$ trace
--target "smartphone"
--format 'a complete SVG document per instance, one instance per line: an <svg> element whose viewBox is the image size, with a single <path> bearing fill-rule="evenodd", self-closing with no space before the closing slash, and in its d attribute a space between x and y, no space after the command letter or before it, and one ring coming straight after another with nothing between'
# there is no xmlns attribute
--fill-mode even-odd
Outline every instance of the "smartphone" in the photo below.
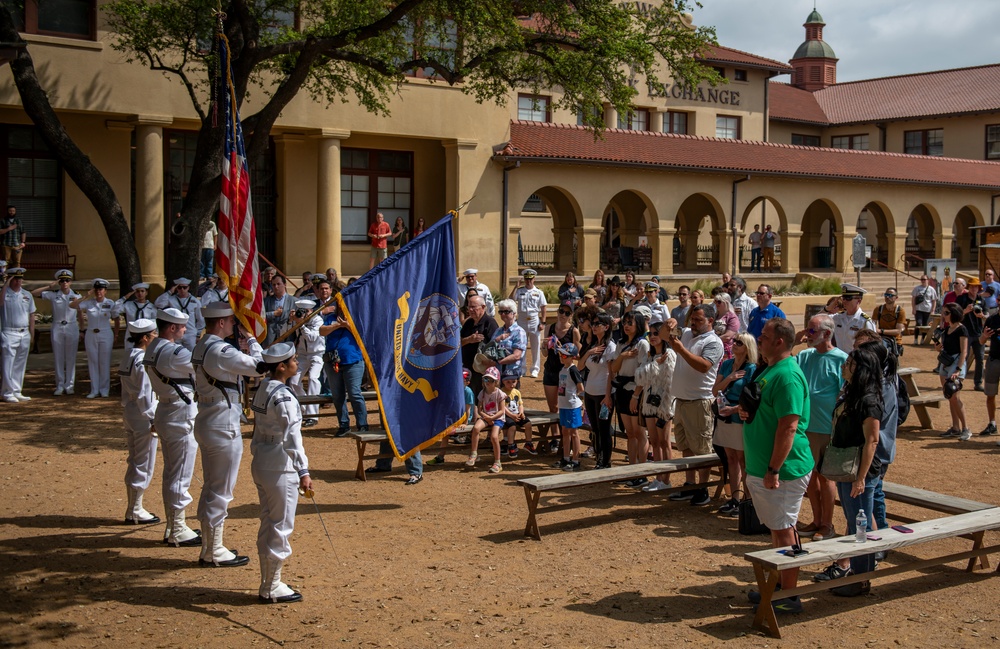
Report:
<svg viewBox="0 0 1000 649"><path fill-rule="evenodd" d="M902 533L912 533L913 531L912 529L903 525L895 525L890 528Z"/></svg>
<svg viewBox="0 0 1000 649"><path fill-rule="evenodd" d="M865 537L870 541L877 541L882 540L882 537L876 534L870 533Z"/></svg>

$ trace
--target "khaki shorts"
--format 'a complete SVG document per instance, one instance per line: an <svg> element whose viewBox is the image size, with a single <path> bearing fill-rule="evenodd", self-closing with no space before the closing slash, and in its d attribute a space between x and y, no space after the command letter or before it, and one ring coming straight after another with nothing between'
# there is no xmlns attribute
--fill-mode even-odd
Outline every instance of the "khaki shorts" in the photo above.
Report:
<svg viewBox="0 0 1000 649"><path fill-rule="evenodd" d="M685 400L677 399L675 403L674 426L674 435L677 447L680 451L689 451L698 455L710 454L714 452L712 446L714 424L714 416L711 410L712 399L696 400Z"/></svg>
<svg viewBox="0 0 1000 649"><path fill-rule="evenodd" d="M372 259L379 260L383 260L387 259L388 253L386 248L381 248L371 247L370 258Z"/></svg>
<svg viewBox="0 0 1000 649"><path fill-rule="evenodd" d="M814 466L818 467L820 455L829 443L832 435L807 431L806 434L809 441L811 451L814 462Z"/></svg>

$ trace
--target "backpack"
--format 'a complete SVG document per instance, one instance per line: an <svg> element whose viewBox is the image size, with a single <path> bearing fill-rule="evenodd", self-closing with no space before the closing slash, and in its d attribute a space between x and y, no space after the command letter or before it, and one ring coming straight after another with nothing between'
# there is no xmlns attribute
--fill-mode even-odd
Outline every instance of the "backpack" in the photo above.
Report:
<svg viewBox="0 0 1000 649"><path fill-rule="evenodd" d="M898 425L902 425L906 420L910 412L911 406L906 384L902 377L897 375L897 389L898 421Z"/></svg>

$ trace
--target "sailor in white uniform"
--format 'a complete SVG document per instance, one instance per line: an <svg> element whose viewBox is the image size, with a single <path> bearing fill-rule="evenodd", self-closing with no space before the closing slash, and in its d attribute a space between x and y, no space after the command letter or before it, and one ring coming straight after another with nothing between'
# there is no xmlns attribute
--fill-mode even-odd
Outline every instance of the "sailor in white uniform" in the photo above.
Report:
<svg viewBox="0 0 1000 649"><path fill-rule="evenodd" d="M243 377L261 377L263 370L262 349L254 338L240 335L241 351L224 339L232 336L237 321L228 302L213 302L201 310L207 326L205 335L199 340L192 355L198 399L198 410L194 425L194 435L201 452L203 475L203 485L198 505L197 516L202 525L203 539L199 564L218 567L233 567L247 565L249 558L223 546L224 524L233 495L243 451L241 428Z"/></svg>
<svg viewBox="0 0 1000 649"><path fill-rule="evenodd" d="M846 311L832 315L835 324L834 341L837 347L849 355L854 349L854 340L858 331L865 329L876 330L876 325L869 315L861 310L861 302L863 295L868 292L860 287L852 284L842 283L842 300Z"/></svg>
<svg viewBox="0 0 1000 649"><path fill-rule="evenodd" d="M108 397L110 390L110 370L112 349L120 328L120 308L116 302L105 296L109 283L106 279L96 278L86 297L72 301L69 306L78 310L81 330L85 330L85 345L88 361L88 370L91 386L88 398ZM81 322L86 317L86 323ZM114 320L114 330L111 329Z"/></svg>
<svg viewBox="0 0 1000 649"><path fill-rule="evenodd" d="M140 282L132 285L130 292L121 297L117 302L120 310L125 319L126 325L138 319L147 319L154 320L156 316L156 306L148 300L149 283ZM125 350L129 351L132 347L129 336L125 338Z"/></svg>
<svg viewBox="0 0 1000 649"><path fill-rule="evenodd" d="M170 290L160 295L154 303L157 309L175 308L188 315L189 319L185 335L180 344L191 352L194 348L199 334L205 325L201 312L202 304L198 298L191 294L190 280L184 277L174 279L174 284Z"/></svg>
<svg viewBox="0 0 1000 649"><path fill-rule="evenodd" d="M323 323L322 317L317 313L296 331L296 348L299 370L297 375L291 379L290 385L298 397L319 395L321 389L320 378L323 368L323 354L325 350L326 338L320 335L319 330ZM294 327L300 320L312 313L316 306L312 299L300 299L295 302L296 309L291 318L291 323ZM318 422L319 404L303 405L303 427L315 426Z"/></svg>
<svg viewBox="0 0 1000 649"><path fill-rule="evenodd" d="M301 601L302 595L281 582L282 565L292 553L289 540L293 530L299 488L311 491L312 485L300 430L302 417L299 404L286 382L298 372L294 346L289 343L277 343L264 353L268 376L257 391L252 404L255 413L253 438L250 447L253 457L251 469L261 504L261 521L257 542L262 578L258 597L262 602L279 603Z"/></svg>
<svg viewBox="0 0 1000 649"><path fill-rule="evenodd" d="M56 281L47 287L42 287L32 291L32 295L50 301L52 310L52 318L51 341L53 354L56 388L54 395L73 394L75 386L76 359L80 340L77 310L70 308L71 301L81 299L81 295L72 290L71 284L74 274L68 269L61 269L54 274Z"/></svg>
<svg viewBox="0 0 1000 649"><path fill-rule="evenodd" d="M136 319L128 324L127 331L133 345L119 366L119 376L121 381L123 416L128 454L125 481L127 492L127 506L124 523L133 525L158 523L161 519L143 508L143 497L153 477L158 440L157 434L153 431L153 421L157 405L157 399L142 361L147 348L156 336L156 323L149 319Z"/></svg>
<svg viewBox="0 0 1000 649"><path fill-rule="evenodd" d="M542 291L534 285L534 280L537 274L535 270L528 268L521 272L525 283L522 287L519 281L508 297L518 304L517 321L527 334L528 345L532 353L532 364L526 373L533 378L538 377L541 362L540 347L541 335L544 329L546 319L547 299Z"/></svg>
<svg viewBox="0 0 1000 649"><path fill-rule="evenodd" d="M484 299L486 308L486 314L490 317L495 317L495 306L492 293L488 286L478 281L478 269L474 268L468 268L463 273L464 283L459 283L461 302L464 306L466 295L468 290L474 290Z"/></svg>
<svg viewBox="0 0 1000 649"><path fill-rule="evenodd" d="M209 279L209 285L199 297L203 307L214 302L228 302L229 292L227 287L221 283L220 279L217 273L212 273Z"/></svg>
<svg viewBox="0 0 1000 649"><path fill-rule="evenodd" d="M31 399L22 394L22 388L27 359L34 333L34 315L36 308L32 295L22 287L25 268L16 267L7 269L7 281L0 292L0 302L2 306L0 341L2 360L2 399L8 403L17 403Z"/></svg>
<svg viewBox="0 0 1000 649"><path fill-rule="evenodd" d="M178 343L183 339L189 316L172 307L157 311L158 336L149 344L142 360L158 400L153 425L160 439L163 463L162 491L167 522L163 541L176 547L201 545L200 533L189 528L185 522L186 508L192 499L189 492L197 451L193 430L197 407L195 403L194 369L191 363L191 353Z"/></svg>

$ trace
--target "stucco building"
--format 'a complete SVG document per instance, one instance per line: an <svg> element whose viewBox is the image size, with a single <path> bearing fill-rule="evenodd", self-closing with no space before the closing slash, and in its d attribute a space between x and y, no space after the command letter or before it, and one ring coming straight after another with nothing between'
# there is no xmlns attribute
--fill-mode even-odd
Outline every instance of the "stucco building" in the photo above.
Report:
<svg viewBox="0 0 1000 649"><path fill-rule="evenodd" d="M320 104L302 92L280 116L266 156L253 162L254 204L261 250L291 276L334 265L345 276L367 270L366 230L377 210L412 225L420 217L429 222L471 198L456 227L458 267L478 266L483 280L494 288L516 271L520 251L537 248L549 267L588 274L618 258L618 248L637 249L653 273L729 269L735 243L742 244L753 223L770 222L781 236L781 270L850 265L848 241L861 229L886 263L894 264L904 255L951 254L954 241L969 241L968 226L989 222L1000 178L1000 128L1000 65L837 84L834 50L823 41L823 20L815 10L806 20L806 39L788 64L717 45L701 57L728 80L718 87L687 88L674 84L662 97L641 91L632 112L621 116L607 106L603 140L578 126L577 114L554 108L557 95L512 93L507 106L480 105L456 88L415 75L391 99L389 118L350 104ZM63 21L55 32L36 16L23 31L42 82L69 133L109 179L130 218L147 281L162 283L170 225L186 189L199 121L183 87L174 80L127 62L113 48L98 9ZM77 255L81 276L114 275L115 265L99 217L40 142L22 109L8 70L0 86L0 181L8 201L17 205L32 240L62 241Z"/></svg>

